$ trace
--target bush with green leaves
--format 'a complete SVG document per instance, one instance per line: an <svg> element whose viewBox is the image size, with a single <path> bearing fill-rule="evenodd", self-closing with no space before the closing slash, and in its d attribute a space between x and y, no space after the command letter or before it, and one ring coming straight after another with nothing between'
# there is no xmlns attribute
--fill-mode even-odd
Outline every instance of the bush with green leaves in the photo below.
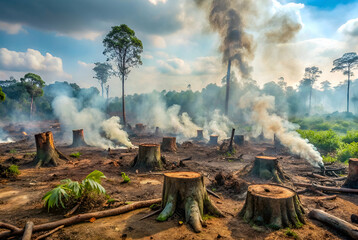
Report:
<svg viewBox="0 0 358 240"><path fill-rule="evenodd" d="M303 130L297 130L297 131L301 136L302 138L307 139L308 139L310 143L314 145L318 150L326 152L331 152L336 150L341 144L340 138L333 130L323 131Z"/></svg>
<svg viewBox="0 0 358 240"><path fill-rule="evenodd" d="M126 183L130 182L130 178L123 172L121 172L121 175L124 183Z"/></svg>
<svg viewBox="0 0 358 240"><path fill-rule="evenodd" d="M83 202L86 198L90 198L97 197L100 195L105 195L106 193L105 189L101 184L101 180L107 177L101 172L96 170L91 173L84 179L80 182L69 179L62 180L60 185L45 194L42 199L44 201L44 205L49 210L53 208L58 208L61 206L66 209L66 203L70 202Z"/></svg>
<svg viewBox="0 0 358 240"><path fill-rule="evenodd" d="M338 150L337 149L336 157L338 161L342 162L346 162L350 159L348 158L358 158L358 142L353 142L349 144L346 143L342 144Z"/></svg>
<svg viewBox="0 0 358 240"><path fill-rule="evenodd" d="M351 130L353 131L347 131L346 137L345 135L342 139L342 142L350 144L350 143L354 142L358 142L358 131L357 131Z"/></svg>

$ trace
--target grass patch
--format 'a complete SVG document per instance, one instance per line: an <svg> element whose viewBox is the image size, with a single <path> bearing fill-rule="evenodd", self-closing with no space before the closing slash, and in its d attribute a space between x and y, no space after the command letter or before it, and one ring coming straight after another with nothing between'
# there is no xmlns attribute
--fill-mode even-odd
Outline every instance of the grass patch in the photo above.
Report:
<svg viewBox="0 0 358 240"><path fill-rule="evenodd" d="M293 231L294 230L287 228L289 229L286 229L284 234L288 237L299 240L300 239L297 233Z"/></svg>
<svg viewBox="0 0 358 240"><path fill-rule="evenodd" d="M76 153L72 153L71 152L70 157L77 158L78 158L83 154L79 152L74 152Z"/></svg>
<svg viewBox="0 0 358 240"><path fill-rule="evenodd" d="M18 153L17 152L17 150L15 149L10 149L9 153L14 154Z"/></svg>

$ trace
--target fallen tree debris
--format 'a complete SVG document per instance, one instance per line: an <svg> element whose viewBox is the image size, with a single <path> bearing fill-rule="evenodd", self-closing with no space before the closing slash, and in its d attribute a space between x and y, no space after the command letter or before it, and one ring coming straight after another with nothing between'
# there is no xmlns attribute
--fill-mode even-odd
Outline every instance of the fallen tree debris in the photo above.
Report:
<svg viewBox="0 0 358 240"><path fill-rule="evenodd" d="M28 221L28 223L27 221L24 229L24 233L22 239L23 240L31 240L34 224L32 221Z"/></svg>
<svg viewBox="0 0 358 240"><path fill-rule="evenodd" d="M301 183L294 182L293 184L296 186L298 186L316 189L326 191L336 192L347 193L351 193L358 194L358 189L342 188L331 187L316 185L317 184Z"/></svg>
<svg viewBox="0 0 358 240"><path fill-rule="evenodd" d="M43 239L49 236L59 230L63 228L65 226L63 225L60 226L50 231L49 232L42 235L41 235L34 240L37 240Z"/></svg>
<svg viewBox="0 0 358 240"><path fill-rule="evenodd" d="M335 228L341 232L346 234L353 238L354 239L358 239L358 228L355 226L339 218L318 209L314 209L308 214L309 218L318 220L330 226Z"/></svg>

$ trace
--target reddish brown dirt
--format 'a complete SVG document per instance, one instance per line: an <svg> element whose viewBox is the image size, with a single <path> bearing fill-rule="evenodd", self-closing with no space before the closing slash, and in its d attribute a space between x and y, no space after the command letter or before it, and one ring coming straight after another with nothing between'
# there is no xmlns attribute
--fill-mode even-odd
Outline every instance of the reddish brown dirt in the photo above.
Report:
<svg viewBox="0 0 358 240"><path fill-rule="evenodd" d="M239 183L233 190L215 185L215 175L220 172L236 176L243 170L246 165L252 163L257 155L273 156L278 157L283 170L295 181L304 182L319 181L306 176L314 171L312 167L303 160L283 152L276 152L271 143L250 143L242 147L236 147L236 154L228 158L224 153L219 151L219 146L208 146L195 144L178 144L178 151L163 153L167 163L166 170L161 172L138 172L130 166L138 150L112 150L109 154L107 150L92 147L68 148L60 139L60 134L55 132L55 143L59 150L66 155L80 151L82 155L61 166L55 167L36 169L29 164L32 160L35 149L33 135L22 141L6 144L0 144L0 163L11 162L20 166L21 173L16 180L0 179L0 221L10 223L22 228L29 219L36 224L62 219L65 211L49 212L42 207L41 199L44 194L58 184L63 179L81 180L88 174L96 169L101 171L108 177L103 182L103 186L111 197L121 202L136 201L161 197L163 178L162 173L176 171L195 171L204 175L207 188L217 193L222 199L210 197L227 218L207 218L207 227L199 234L194 233L189 225L180 225L178 221L183 221L183 216L175 215L165 222L155 222L156 215L141 221L139 219L152 211L147 208L134 211L121 215L97 220L92 223L88 222L63 228L47 239L202 239L293 239L285 235L285 230L272 231L262 227L252 227L244 222L237 216L244 203L245 197ZM314 208L319 208L350 222L350 214L358 212L358 196L348 194L338 194L337 200L323 201L317 199L309 193L299 196L307 212ZM299 229L292 230L302 239L349 239L340 233L316 221L307 220L308 224ZM160 143L161 138L140 136L131 139L136 146L141 143ZM101 205L90 209L80 209L77 213L100 210L107 208ZM132 180L128 183L122 183L121 172L125 172ZM49 127L53 122L38 124L42 130L54 130ZM256 183L265 183L254 179L244 179L242 185ZM183 161L184 167L178 167L180 160L191 156L192 160ZM15 135L17 126L11 126ZM17 139L24 138L20 135L16 135ZM293 187L289 181L285 185ZM339 186L344 182L337 182ZM42 233L35 233L36 237ZM236 159L242 154L242 158Z"/></svg>

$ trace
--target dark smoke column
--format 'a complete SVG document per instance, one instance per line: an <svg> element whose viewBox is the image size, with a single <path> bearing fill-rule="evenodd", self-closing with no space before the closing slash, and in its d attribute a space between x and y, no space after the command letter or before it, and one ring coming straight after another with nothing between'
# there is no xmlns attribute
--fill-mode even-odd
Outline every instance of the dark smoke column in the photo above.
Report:
<svg viewBox="0 0 358 240"><path fill-rule="evenodd" d="M230 86L230 77L231 65L231 61L230 58L228 62L227 77L226 92L225 109L225 115L228 115L228 108L229 102Z"/></svg>

